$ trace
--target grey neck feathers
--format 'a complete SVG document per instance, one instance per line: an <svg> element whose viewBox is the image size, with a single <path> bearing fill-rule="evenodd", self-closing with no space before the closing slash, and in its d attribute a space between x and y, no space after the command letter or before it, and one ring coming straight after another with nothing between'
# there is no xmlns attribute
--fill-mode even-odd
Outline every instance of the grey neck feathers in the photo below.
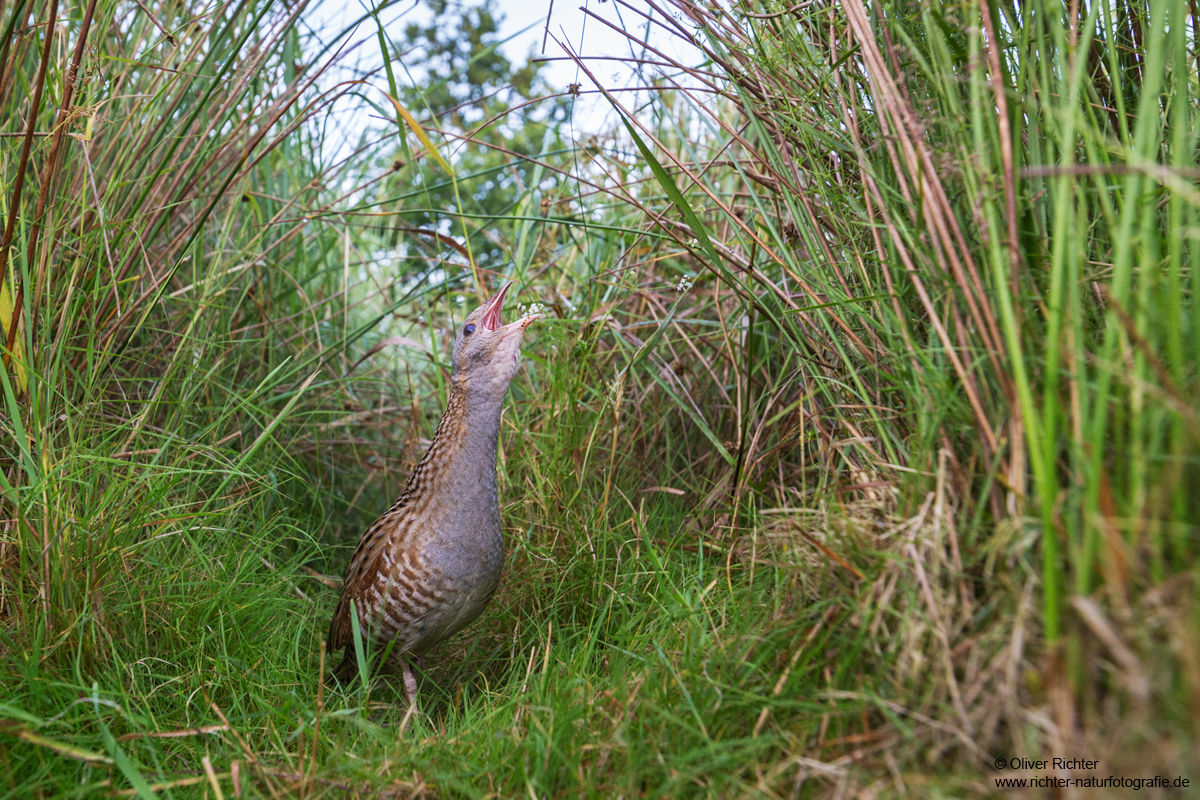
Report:
<svg viewBox="0 0 1200 800"><path fill-rule="evenodd" d="M454 493L456 502L470 503L487 500L494 504L497 496L496 471L498 440L503 399L507 384L498 393L493 386L482 387L457 379L453 384L451 401L446 412L459 414L457 424L447 426L446 435L457 435L459 442L449 450L451 454L442 477L447 490Z"/></svg>

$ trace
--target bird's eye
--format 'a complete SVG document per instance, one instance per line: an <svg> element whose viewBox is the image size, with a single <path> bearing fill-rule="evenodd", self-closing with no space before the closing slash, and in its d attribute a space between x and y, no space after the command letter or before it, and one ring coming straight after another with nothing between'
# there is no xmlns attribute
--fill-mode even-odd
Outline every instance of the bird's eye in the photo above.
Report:
<svg viewBox="0 0 1200 800"><path fill-rule="evenodd" d="M474 332L475 328L475 324L469 324L464 327L463 332L464 335L469 335Z"/></svg>

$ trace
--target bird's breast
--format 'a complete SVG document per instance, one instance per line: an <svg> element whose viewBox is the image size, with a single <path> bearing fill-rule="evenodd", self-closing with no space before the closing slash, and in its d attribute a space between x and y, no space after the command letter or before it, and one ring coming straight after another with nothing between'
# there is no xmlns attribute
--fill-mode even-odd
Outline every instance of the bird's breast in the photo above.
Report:
<svg viewBox="0 0 1200 800"><path fill-rule="evenodd" d="M430 563L437 564L447 582L466 592L475 587L492 587L502 568L504 553L498 508L490 513L482 509L478 509L445 515L426 541L423 555Z"/></svg>

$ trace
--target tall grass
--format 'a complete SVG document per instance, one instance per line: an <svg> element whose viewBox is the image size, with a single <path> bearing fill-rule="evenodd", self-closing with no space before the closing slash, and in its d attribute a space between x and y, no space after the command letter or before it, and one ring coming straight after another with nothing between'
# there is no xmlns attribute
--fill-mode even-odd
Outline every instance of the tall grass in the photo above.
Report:
<svg viewBox="0 0 1200 800"><path fill-rule="evenodd" d="M11 540L5 544L7 610L31 631L60 632L88 623L89 598L117 579L121 557L100 532L142 539L176 516L198 527L227 488L243 495L250 487L244 469L271 437L327 353L314 347L321 334L301 323L275 329L280 341L255 353L234 346L250 332L296 312L313 313L304 292L281 266L312 251L321 260L321 236L305 238L296 205L312 197L317 164L306 174L277 167L311 159L311 147L289 134L320 106L296 106L326 64L303 76L283 56L298 54L295 21L305 6L275 13L269 5L212 8L212 18L196 9L99 9L105 16L93 25L96 3L77 10L82 19L56 18L57 3L41 9L18 8L8 20L5 133L22 143L5 153L8 217L4 268L6 445L5 490ZM62 87L57 116L40 107ZM307 291L338 291L336 280ZM207 504L198 499L220 486Z"/></svg>
<svg viewBox="0 0 1200 800"><path fill-rule="evenodd" d="M6 340L0 449L0 795L687 796L976 793L997 755L1102 755L1113 771L1151 766L1196 776L1190 749L1200 693L1195 606L1197 373L1196 17L1178 0L1108 6L879 4L612 5L635 41L650 27L678 36L680 48L636 49L648 90L618 91L580 68L621 117L617 134L573 144L562 127L444 109L378 15L367 32L317 39L302 25L307 5L42 5L12 0L0 7L0 108L5 231L0 310ZM502 422L501 496L509 552L504 583L485 617L428 659L410 728L395 687L324 688L320 645L349 547L398 491L433 430L445 395L447 331L500 276L517 277L522 301L546 306ZM381 122L344 153L321 139L354 96ZM363 43L379 48L387 67L335 84L339 61Z"/></svg>
<svg viewBox="0 0 1200 800"><path fill-rule="evenodd" d="M760 14L732 14L720 6L673 1L659 24L702 49L709 63L698 69L655 50L675 77L663 79L690 107L655 123L617 103L666 196L654 210L687 221L663 226L712 277L754 302L792 352L821 355L802 368L812 418L829 408L864 410L836 415L856 436L828 462L896 478L895 467L930 470L939 449L949 461L957 495L968 517L967 572L981 577L973 551L1002 551L1022 562L1037 552L1036 584L1048 654L1065 654L1067 667L1047 666L1045 680L1075 696L1086 716L1102 680L1092 662L1102 641L1138 700L1178 684L1184 662L1151 679L1134 650L1155 661L1144 602L1159 603L1166 584L1175 587L1172 646L1186 649L1197 641L1188 628L1197 548L1196 372L1197 148L1196 10L1184 3L1098 4L865 5L851 0L841 6L766 4ZM956 670L947 667L948 696L965 730L979 732L954 685ZM981 614L1003 594L977 582L974 594ZM1071 746L1069 703L1058 705L1060 746ZM794 379L781 368L764 381L767 392Z"/></svg>

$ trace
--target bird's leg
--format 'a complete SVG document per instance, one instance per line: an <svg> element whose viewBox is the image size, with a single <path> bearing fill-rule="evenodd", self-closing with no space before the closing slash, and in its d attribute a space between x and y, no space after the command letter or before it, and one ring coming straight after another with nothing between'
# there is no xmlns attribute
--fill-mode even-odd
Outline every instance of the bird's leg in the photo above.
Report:
<svg viewBox="0 0 1200 800"><path fill-rule="evenodd" d="M393 676L398 673L401 679L406 700L410 707L415 707L417 692L416 677L409 663L420 665L420 659L407 653L397 652L400 648L396 648L389 652L383 666L383 671Z"/></svg>
<svg viewBox="0 0 1200 800"><path fill-rule="evenodd" d="M405 732L411 719L417 710L417 688L416 679L408 659L401 656L401 669L405 695L408 703L408 707L400 724L401 735Z"/></svg>
<svg viewBox="0 0 1200 800"><path fill-rule="evenodd" d="M408 659L403 659L402 664L402 676L405 696L410 707L415 707L417 698L417 687L416 678Z"/></svg>

